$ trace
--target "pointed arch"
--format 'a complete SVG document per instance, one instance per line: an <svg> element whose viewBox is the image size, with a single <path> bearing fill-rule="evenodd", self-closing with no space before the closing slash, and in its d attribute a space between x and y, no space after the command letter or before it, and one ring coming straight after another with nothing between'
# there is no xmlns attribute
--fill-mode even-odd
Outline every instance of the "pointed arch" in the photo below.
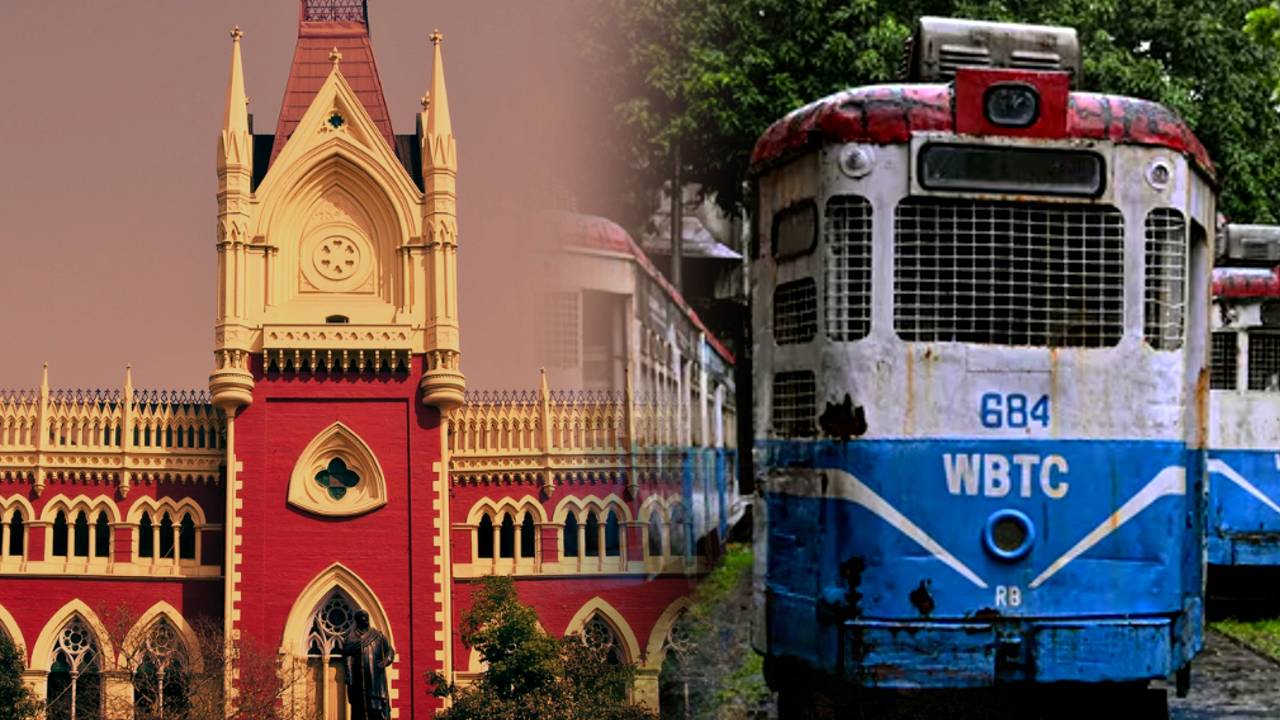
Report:
<svg viewBox="0 0 1280 720"><path fill-rule="evenodd" d="M664 648L667 638L678 620L692 605L692 599L687 596L681 596L667 606L657 620L649 635L645 651L643 667L657 671L661 670L665 655Z"/></svg>
<svg viewBox="0 0 1280 720"><path fill-rule="evenodd" d="M22 659L25 667L30 667L30 657L26 646L26 642L22 634L21 629L12 615L3 605L0 605L0 630L6 633L17 648Z"/></svg>
<svg viewBox="0 0 1280 720"><path fill-rule="evenodd" d="M376 594L368 584L355 573L340 563L335 563L314 578L298 595L287 617L281 644L281 652L303 658L307 656L306 640L309 629L308 624L321 603L335 588L343 590L350 598L370 615L370 624L383 634L394 648L401 651L395 640L393 631L384 607Z"/></svg>
<svg viewBox="0 0 1280 720"><path fill-rule="evenodd" d="M146 635L151 629L153 625L163 619L168 621L179 634L191 668L198 672L203 671L203 661L201 657L199 641L194 629L174 607L165 601L158 601L143 613L128 631L122 643L122 658L136 655L146 639Z"/></svg>
<svg viewBox="0 0 1280 720"><path fill-rule="evenodd" d="M116 665L117 657L108 630L93 610L80 599L70 601L53 613L49 620L45 623L30 652L28 668L48 672L51 668L55 642L63 627L74 618L79 617L93 634L104 661L103 670L111 669Z"/></svg>
<svg viewBox="0 0 1280 720"><path fill-rule="evenodd" d="M639 662L641 658L641 649L635 635L625 617L603 598L596 596L586 602L571 618L563 634L568 635L581 632L592 617L597 615L604 619L613 629L627 655L625 662Z"/></svg>
<svg viewBox="0 0 1280 720"><path fill-rule="evenodd" d="M503 511L509 511L517 517L527 510L532 512L536 523L544 523L548 522L545 506L530 494L519 498L503 497L496 500L486 497L481 499L474 504L468 514L466 522L470 526L478 524L482 516L487 513L491 516L500 520Z"/></svg>
<svg viewBox="0 0 1280 720"><path fill-rule="evenodd" d="M370 447L349 427L340 421L336 421L316 435L301 453L293 468L288 493L288 504L302 510L327 517L347 517L367 513L383 506L387 501L386 481L380 463ZM340 460L343 464L343 469L354 473L357 483L339 488L340 494L318 483L318 474L332 470L331 465Z"/></svg>
<svg viewBox="0 0 1280 720"><path fill-rule="evenodd" d="M80 494L73 497L59 494L48 501L42 509L40 520L51 523L59 509L66 513L69 522L73 521L77 512L84 511L88 517L95 517L99 510L105 510L108 514L110 522L119 523L122 519L117 504L109 497L105 495L90 497L84 494Z"/></svg>

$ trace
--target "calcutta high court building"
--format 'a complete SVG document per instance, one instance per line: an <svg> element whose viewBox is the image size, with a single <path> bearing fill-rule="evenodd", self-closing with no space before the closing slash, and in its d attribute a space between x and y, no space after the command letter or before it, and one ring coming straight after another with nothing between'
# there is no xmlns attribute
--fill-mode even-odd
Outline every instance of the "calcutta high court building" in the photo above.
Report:
<svg viewBox="0 0 1280 720"><path fill-rule="evenodd" d="M239 30L233 32L225 114L217 144L216 322L208 392L151 391L133 387L85 392L50 389L47 370L38 390L0 392L0 628L21 648L26 681L47 705L49 718L132 716L142 684L158 682L172 697L185 691L172 679L195 663L198 628L212 624L231 643L257 643L292 673L283 701L318 719L347 717L337 648L361 609L398 652L388 674L394 718L429 718L439 706L426 681L432 671L464 684L483 670L480 658L459 640L458 627L479 576L509 573L548 633L579 633L639 668L634 700L656 706L670 629L731 518L733 465L730 357L622 229L604 219L562 213L556 219L567 258L610 287L572 288L558 294L559 317L577 347L598 348L586 334L584 297L616 300L622 329L600 342L616 344L585 386L510 393L480 393L466 388L457 303L459 227L454 209L458 151L451 125L440 34L434 34L429 92L409 134L394 133L375 62L363 1L301 0L297 43L276 128L254 132L245 95ZM590 353L577 353L562 365L585 364Z"/></svg>

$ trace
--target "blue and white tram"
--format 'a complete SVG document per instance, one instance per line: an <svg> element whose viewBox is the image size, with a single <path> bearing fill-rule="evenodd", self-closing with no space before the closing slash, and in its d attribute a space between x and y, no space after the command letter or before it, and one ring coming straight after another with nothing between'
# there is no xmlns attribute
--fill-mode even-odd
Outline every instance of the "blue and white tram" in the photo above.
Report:
<svg viewBox="0 0 1280 720"><path fill-rule="evenodd" d="M1209 457L1210 487L1207 524L1209 565L1229 567L1280 567L1280 267L1280 226L1228 225L1222 235L1225 257L1214 271L1211 356Z"/></svg>
<svg viewBox="0 0 1280 720"><path fill-rule="evenodd" d="M1137 688L1156 678L1189 679L1185 670L1201 645L1209 283L1216 196L1212 167L1202 146L1173 112L1143 100L1070 91L1080 56L1072 30L925 18L916 28L912 72L919 83L852 88L796 110L765 131L752 154L757 246L752 257L754 414L758 476L755 645L765 655L769 681L785 694L797 679L820 676L846 688L955 688L1011 683L1128 683Z"/></svg>

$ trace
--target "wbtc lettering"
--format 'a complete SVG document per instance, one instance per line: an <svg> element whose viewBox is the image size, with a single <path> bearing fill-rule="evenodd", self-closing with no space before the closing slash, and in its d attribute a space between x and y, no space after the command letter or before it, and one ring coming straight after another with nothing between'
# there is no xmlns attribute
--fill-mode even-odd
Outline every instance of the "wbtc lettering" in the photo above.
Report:
<svg viewBox="0 0 1280 720"><path fill-rule="evenodd" d="M978 495L980 491L987 497L1004 497L1010 494L1016 484L1020 497L1031 498L1036 479L1042 493L1050 499L1061 499L1068 493L1069 483L1060 476L1069 473L1068 462L1060 455L1015 454L1011 456L1000 454L942 454L948 492L953 495Z"/></svg>

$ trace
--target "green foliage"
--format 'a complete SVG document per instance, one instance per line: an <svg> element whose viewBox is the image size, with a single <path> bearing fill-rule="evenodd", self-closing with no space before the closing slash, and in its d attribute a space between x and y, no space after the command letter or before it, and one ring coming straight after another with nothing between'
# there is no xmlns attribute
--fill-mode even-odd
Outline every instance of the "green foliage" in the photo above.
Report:
<svg viewBox="0 0 1280 720"><path fill-rule="evenodd" d="M40 704L22 681L21 674L24 668L24 662L20 651L6 633L0 630L0 720L25 720L37 718L41 710Z"/></svg>
<svg viewBox="0 0 1280 720"><path fill-rule="evenodd" d="M535 610L521 603L512 579L494 576L480 579L472 607L463 615L459 633L467 646L476 649L488 667L474 685L463 688L450 684L439 672L428 675L437 696L452 698L452 705L438 717L449 720L654 720L654 715L645 708L632 705L626 700L636 672L633 666L609 664L600 649L587 646L578 635L555 639L538 628Z"/></svg>
<svg viewBox="0 0 1280 720"><path fill-rule="evenodd" d="M688 696L687 716L682 708L671 716L701 720L739 720L769 716L772 697L763 677L763 659L750 647L750 624L752 609L751 589L753 558L750 545L731 545L717 567L699 583L690 608L674 628L667 662L663 670L664 684L681 686L676 703Z"/></svg>
<svg viewBox="0 0 1280 720"><path fill-rule="evenodd" d="M596 47L589 51L616 89L615 104L627 147L625 162L636 174L635 182L654 188L671 174L671 144L679 139L686 181L702 182L727 209L742 205L741 185L751 149L762 130L788 111L845 87L900 80L904 42L916 18L925 14L1068 25L1078 29L1084 53L1083 90L1131 95L1161 101L1182 115L1206 145L1217 164L1224 191L1222 208L1233 221L1274 222L1280 219L1280 120L1271 97L1280 65L1280 3L1255 10L1256 0L761 0L609 0L621 50Z"/></svg>
<svg viewBox="0 0 1280 720"><path fill-rule="evenodd" d="M1209 627L1275 660L1280 662L1280 618L1269 618L1260 620L1246 621L1232 619L1211 623Z"/></svg>

